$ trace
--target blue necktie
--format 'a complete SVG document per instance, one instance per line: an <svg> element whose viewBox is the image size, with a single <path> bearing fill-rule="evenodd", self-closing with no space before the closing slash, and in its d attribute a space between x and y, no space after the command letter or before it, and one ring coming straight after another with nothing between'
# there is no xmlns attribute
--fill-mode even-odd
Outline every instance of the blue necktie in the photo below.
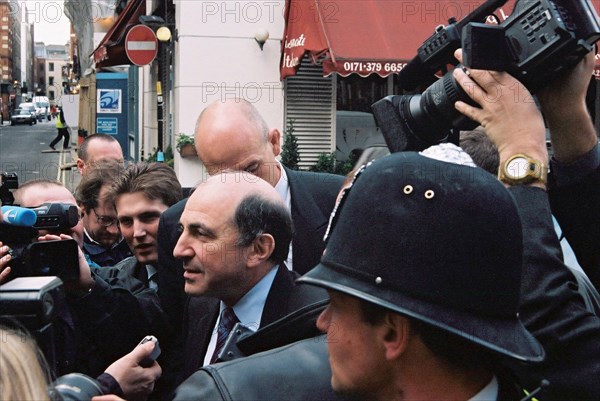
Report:
<svg viewBox="0 0 600 401"><path fill-rule="evenodd" d="M217 338L216 347L210 362L211 364L215 363L219 353L222 349L228 337L230 332L234 326L239 320L235 314L232 308L226 307L221 313L220 320L217 331Z"/></svg>

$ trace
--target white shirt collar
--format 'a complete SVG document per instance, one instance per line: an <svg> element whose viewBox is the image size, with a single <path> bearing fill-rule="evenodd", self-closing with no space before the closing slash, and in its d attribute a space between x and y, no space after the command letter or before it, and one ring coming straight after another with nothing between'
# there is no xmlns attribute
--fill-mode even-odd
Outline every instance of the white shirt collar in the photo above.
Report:
<svg viewBox="0 0 600 401"><path fill-rule="evenodd" d="M96 245L100 246L106 249L104 246L92 238L87 231L85 227L83 227L84 234L89 240L91 242ZM111 245L110 249L111 249L119 245L121 243L120 242L125 238L121 235L117 241L112 245Z"/></svg>
<svg viewBox="0 0 600 401"><path fill-rule="evenodd" d="M498 396L499 385L496 376L493 376L492 380L478 393L469 399L468 401L496 401Z"/></svg>
<svg viewBox="0 0 600 401"><path fill-rule="evenodd" d="M99 243L90 236L85 227L83 227L84 235L87 237L89 241L97 245L101 246L101 244Z"/></svg>
<svg viewBox="0 0 600 401"><path fill-rule="evenodd" d="M275 187L274 187L277 192L284 201L288 210L291 210L291 196L289 184L287 175L284 168L281 165L279 161L276 162L280 164L280 169L281 173L280 178L277 183Z"/></svg>
<svg viewBox="0 0 600 401"><path fill-rule="evenodd" d="M157 268L150 264L145 264L146 268L149 288L156 290L158 290L158 286L154 278L154 276L157 272Z"/></svg>
<svg viewBox="0 0 600 401"><path fill-rule="evenodd" d="M280 178L275 187L275 189L282 199L283 199L288 210L291 212L291 192L287 175L284 168L280 163L280 168L281 174ZM293 253L292 244L290 241L290 244L287 257L285 261L286 265L289 270L293 270Z"/></svg>

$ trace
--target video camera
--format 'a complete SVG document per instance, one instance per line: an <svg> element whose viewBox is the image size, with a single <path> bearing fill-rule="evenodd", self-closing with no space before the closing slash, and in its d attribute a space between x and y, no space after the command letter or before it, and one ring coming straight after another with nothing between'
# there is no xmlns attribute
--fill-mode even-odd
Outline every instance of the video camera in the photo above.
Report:
<svg viewBox="0 0 600 401"><path fill-rule="evenodd" d="M488 0L458 23L455 19L450 19L448 26L438 27L436 31L418 50L418 55L400 72L398 79L402 90L412 90L418 86L430 83L434 74L449 64L458 64L453 55L455 50L462 46L464 65L470 68L503 71L508 72L526 86L530 92L535 93L563 71L572 68L593 49L594 43L600 39L600 20L590 0L517 0L513 12L505 21L497 25L483 23L493 11L504 4L507 0ZM459 100L478 107L476 103L465 93L449 71L431 85L421 95L401 95L389 96L378 101L372 107L376 119L391 152L419 150L448 140L452 130L470 130L479 125L454 109L454 104Z"/></svg>
<svg viewBox="0 0 600 401"><path fill-rule="evenodd" d="M25 329L32 335L43 354L51 371L51 376L70 370L71 366L63 361L64 357L56 346L70 340L65 335L61 325L57 325L58 316L63 315L66 309L66 297L62 281L56 277L20 277L0 286L0 321L3 325L19 330ZM101 386L97 381L83 374L77 373L71 373L58 377L50 387L50 399L54 401L78 401L89 400L94 396L103 394Z"/></svg>
<svg viewBox="0 0 600 401"><path fill-rule="evenodd" d="M33 242L40 230L58 233L74 227L79 221L79 215L78 208L74 205L59 203L46 203L34 208L20 208L4 202L5 200L13 202L12 193L8 190L18 188L18 179L16 174L2 173L3 182L0 186L0 194L3 200L2 212L3 220L0 224L0 241L11 249L11 261L12 277L35 276L57 276L64 281L77 280L79 276L78 245L75 240L63 240L39 242ZM9 176L9 180L4 179Z"/></svg>

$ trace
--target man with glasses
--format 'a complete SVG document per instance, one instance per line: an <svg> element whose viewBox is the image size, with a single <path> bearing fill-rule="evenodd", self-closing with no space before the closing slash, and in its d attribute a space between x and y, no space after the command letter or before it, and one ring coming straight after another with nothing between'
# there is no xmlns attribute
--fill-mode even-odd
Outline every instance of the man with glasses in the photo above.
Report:
<svg viewBox="0 0 600 401"><path fill-rule="evenodd" d="M87 170L87 174L83 177L76 191L76 197L81 213L84 230L84 242L83 249L90 259L100 266L112 266L132 255L131 251L120 230L114 205L106 200L106 195L110 186L124 171L123 164L112 160L103 160Z"/></svg>

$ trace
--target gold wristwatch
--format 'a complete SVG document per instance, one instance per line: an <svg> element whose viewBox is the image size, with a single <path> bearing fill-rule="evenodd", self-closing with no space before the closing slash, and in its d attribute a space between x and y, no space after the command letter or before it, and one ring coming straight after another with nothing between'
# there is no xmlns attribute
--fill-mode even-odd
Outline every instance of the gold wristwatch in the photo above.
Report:
<svg viewBox="0 0 600 401"><path fill-rule="evenodd" d="M498 175L498 179L503 182L512 185L524 185L539 181L546 185L548 170L544 163L539 160L530 157L524 154L515 154L502 163L499 168Z"/></svg>

